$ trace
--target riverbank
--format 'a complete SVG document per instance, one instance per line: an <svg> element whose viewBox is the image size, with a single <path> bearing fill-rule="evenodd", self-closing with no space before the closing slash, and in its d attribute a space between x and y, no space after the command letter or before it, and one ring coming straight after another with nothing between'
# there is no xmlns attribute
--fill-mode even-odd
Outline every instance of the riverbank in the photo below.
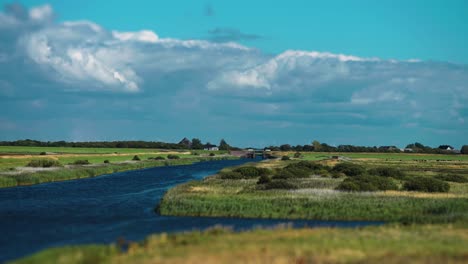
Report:
<svg viewBox="0 0 468 264"><path fill-rule="evenodd" d="M11 171L4 171L2 175L0 171L0 188L32 185L37 184L70 180L94 177L102 175L120 172L163 166L189 165L198 162L216 160L236 159L235 157L229 156L207 157L195 156L185 157L181 154L182 158L178 159L172 159L154 160L154 159L139 161L132 161L113 163L105 163L85 165L71 165L44 169L30 170L24 170L17 173L11 173ZM107 158L105 156L100 158Z"/></svg>
<svg viewBox="0 0 468 264"><path fill-rule="evenodd" d="M177 234L165 234L153 235L141 242L128 244L124 242L108 245L73 246L58 248L48 249L26 258L13 262L19 264L60 262L72 264L77 263L211 263L408 263L466 263L468 259L466 248L468 237L464 228L456 225L431 225L411 226L389 225L376 227L368 227L357 229L318 228L314 229L297 229L279 228L271 230L256 230L238 233L234 233L225 229L215 228L202 232L193 232ZM127 251L122 253L119 249L121 246L128 247Z"/></svg>
<svg viewBox="0 0 468 264"><path fill-rule="evenodd" d="M457 222L468 223L468 161L425 161L376 159L372 160L355 160L351 161L365 174L369 171L379 171L383 168L399 172L398 176L370 176L381 184L385 182L384 186L390 186L389 190L355 191L343 191L337 189L345 181L353 181L345 187L356 187L356 180L363 179L367 181L369 177L346 176L342 173L335 173L334 166L343 162L335 160L326 160L318 162L303 161L317 169L305 173L301 168L293 166L302 159L293 161L271 161L252 164L246 167L263 168L266 172L265 177L247 168L247 175L242 175L234 168L225 169L220 174L208 177L203 180L190 182L174 187L166 193L157 209L163 215L186 216L199 216L302 219L329 220L345 220L379 221L405 223L452 223ZM406 191L404 185L413 178L432 179L450 189L446 192ZM465 182L456 182L449 180L455 175ZM292 167L287 171L283 169L287 166ZM447 180L439 180L442 175ZM260 178L266 180L262 184ZM369 186L366 181L364 187Z"/></svg>

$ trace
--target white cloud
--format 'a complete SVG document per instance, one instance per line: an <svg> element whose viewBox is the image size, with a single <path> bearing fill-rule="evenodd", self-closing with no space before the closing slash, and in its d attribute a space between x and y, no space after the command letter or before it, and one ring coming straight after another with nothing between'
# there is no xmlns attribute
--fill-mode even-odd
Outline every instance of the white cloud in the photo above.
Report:
<svg viewBox="0 0 468 264"><path fill-rule="evenodd" d="M116 97L112 100L125 102L125 107L110 107L106 113L122 110L121 116L138 108L139 114L150 120L161 116L168 123L181 120L195 112L200 114L191 121L196 124L208 120L243 119L236 124L242 128L244 122L276 124L286 124L290 127L325 124L354 125L361 128L367 125L413 127L404 124L416 124L420 127L445 127L466 128L468 110L464 102L468 101L468 66L437 62L386 60L325 52L289 50L276 55L270 55L234 42L216 43L204 40L185 40L159 37L155 32L148 30L126 32L109 30L93 22L84 20L59 23L53 22L54 14L51 6L44 6L25 11L17 7L13 11L0 13L0 93L9 97L34 96L44 90L61 98L56 100L47 100L47 109L53 109L55 103L60 105L69 90L85 97L90 92L96 93L96 107L105 107L99 92L113 93ZM67 105L64 114L77 110ZM126 101L133 96L140 99L130 103ZM173 116L160 114L173 111ZM9 100L9 105L15 105L14 100Z"/></svg>
<svg viewBox="0 0 468 264"><path fill-rule="evenodd" d="M142 42L155 43L157 42L159 38L153 31L147 30L140 30L142 31L134 32L125 32L113 31L112 33L115 38L121 41L137 41Z"/></svg>

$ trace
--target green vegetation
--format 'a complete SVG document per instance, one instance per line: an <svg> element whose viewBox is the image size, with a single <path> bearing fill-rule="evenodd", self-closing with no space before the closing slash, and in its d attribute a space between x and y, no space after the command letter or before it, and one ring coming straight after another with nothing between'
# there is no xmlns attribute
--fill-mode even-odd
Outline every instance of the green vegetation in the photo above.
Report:
<svg viewBox="0 0 468 264"><path fill-rule="evenodd" d="M16 174L0 174L0 187L10 187L28 185L76 179L85 178L125 171L161 166L184 165L192 164L195 162L211 160L228 159L232 157L199 157L195 158L187 158L176 160L164 161L166 160L151 160L128 163L108 163L94 164L86 166L81 166L86 163L85 160L80 160L74 161L74 166L64 167L53 170L31 172L29 171L23 172ZM48 160L40 160L41 168L43 164L49 165Z"/></svg>
<svg viewBox="0 0 468 264"><path fill-rule="evenodd" d="M58 160L46 159L40 159L38 160L32 160L26 165L29 167L39 167L46 168L53 167L57 167L61 166L60 162L56 161Z"/></svg>
<svg viewBox="0 0 468 264"><path fill-rule="evenodd" d="M450 188L449 184L443 181L433 178L425 177L421 176L417 176L417 177L412 178L405 182L403 186L405 190L412 191L433 192L448 192Z"/></svg>
<svg viewBox="0 0 468 264"><path fill-rule="evenodd" d="M356 192L371 191L369 192L392 190L398 190L397 184L391 179L383 177L379 177L366 175L361 175L363 176L358 176L345 179L344 181L340 183L336 189L338 190Z"/></svg>
<svg viewBox="0 0 468 264"><path fill-rule="evenodd" d="M77 246L48 249L12 263L18 264L41 263L77 264L88 263L199 263L207 264L214 263L384 263L466 263L468 259L466 248L468 241L465 228L461 226L445 225L432 225L412 226L386 225L388 226L368 227L356 229L346 228L342 229L330 228L301 229L278 228L271 230L264 230L260 229L246 232L235 233L227 229L219 228L212 228L205 231L196 231L178 234L162 234L149 236L142 242L129 242L127 252L121 252L116 244L102 245Z"/></svg>
<svg viewBox="0 0 468 264"><path fill-rule="evenodd" d="M223 170L217 175L177 186L167 192L158 208L159 212L164 215L195 216L213 216L277 218L329 220L369 220L408 223L437 223L468 222L468 183L460 182L448 182L438 179L442 174L447 179L456 179L468 177L468 162L458 161L383 160L354 160L350 162L341 162L329 159L318 162L304 161L285 161L277 160L264 162Z"/></svg>
<svg viewBox="0 0 468 264"><path fill-rule="evenodd" d="M180 156L171 154L170 154L166 157L169 159L180 159Z"/></svg>
<svg viewBox="0 0 468 264"><path fill-rule="evenodd" d="M77 160L72 163L70 164L73 165L87 165L92 164L87 160Z"/></svg>
<svg viewBox="0 0 468 264"><path fill-rule="evenodd" d="M134 161L140 161L141 160L139 156L137 155L136 155L131 159Z"/></svg>

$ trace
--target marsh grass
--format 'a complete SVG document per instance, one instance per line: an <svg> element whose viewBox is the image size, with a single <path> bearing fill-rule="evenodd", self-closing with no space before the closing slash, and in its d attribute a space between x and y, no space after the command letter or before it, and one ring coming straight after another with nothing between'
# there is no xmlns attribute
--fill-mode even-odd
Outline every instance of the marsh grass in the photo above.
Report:
<svg viewBox="0 0 468 264"><path fill-rule="evenodd" d="M209 158L200 157L196 158L190 158L175 160L157 160L143 161L128 163L119 163L115 164L109 163L89 166L89 165L82 166L78 165L71 166L55 170L39 171L32 173L24 173L13 175L0 175L0 187L9 187L29 185L51 182L93 177L101 175L132 170L142 169L146 168L162 166L185 165L193 164L195 162L213 160L228 159L228 157L211 157Z"/></svg>
<svg viewBox="0 0 468 264"><path fill-rule="evenodd" d="M265 188L266 184L257 184L259 176L248 180L242 179L224 179L219 176L212 176L200 181L194 181L175 187L167 192L158 208L159 212L164 215L249 217L330 220L370 220L407 223L437 223L468 222L468 183L450 183L450 193L433 193L401 191L397 190L378 192L379 188L371 192L345 192L333 190L346 179L361 178L356 176L347 178L322 177L317 175L307 176L295 177L285 179L295 188ZM358 161L361 169L386 168L374 170L379 176L368 176L373 178L392 182L390 189L400 189L406 181L415 177L424 177L432 180L433 174L422 176L421 172L427 173L435 170L450 174L456 172L467 176L468 163L452 163L403 161L399 162L379 160L381 161ZM264 168L270 168L272 175L285 167L298 167L290 161L283 162L273 161L271 166L264 162L249 164L248 166L260 166ZM397 179L390 177L396 171L388 167L398 167ZM228 172L236 169L225 168L223 172Z"/></svg>
<svg viewBox="0 0 468 264"><path fill-rule="evenodd" d="M46 250L14 262L18 264L41 263L65 263L69 264L84 263L199 263L207 264L216 263L403 263L466 263L468 259L466 252L467 237L464 227L448 225L429 225L415 226L385 225L387 226L369 227L355 229L349 228L335 229L337 228L292 229L285 226L272 229L258 229L246 232L234 233L230 229L219 227L211 228L204 231L197 231L175 234L160 234L148 236L143 242L129 242L127 252L122 252L114 245L97 245L56 248Z"/></svg>

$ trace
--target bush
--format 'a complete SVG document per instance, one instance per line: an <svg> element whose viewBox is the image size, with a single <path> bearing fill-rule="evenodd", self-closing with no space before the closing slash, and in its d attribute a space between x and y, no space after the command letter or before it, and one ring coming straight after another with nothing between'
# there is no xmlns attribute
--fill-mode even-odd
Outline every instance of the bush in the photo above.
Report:
<svg viewBox="0 0 468 264"><path fill-rule="evenodd" d="M50 167L57 167L62 165L58 162L60 161L49 159L39 159L37 160L32 160L26 165L29 167L41 167L45 168Z"/></svg>
<svg viewBox="0 0 468 264"><path fill-rule="evenodd" d="M341 172L348 176L352 177L364 175L366 172L365 168L364 167L360 165L347 162L343 163L339 163L333 167L332 171L339 172Z"/></svg>
<svg viewBox="0 0 468 264"><path fill-rule="evenodd" d="M300 158L302 156L300 152L296 152L294 155L294 158Z"/></svg>
<svg viewBox="0 0 468 264"><path fill-rule="evenodd" d="M264 175L269 175L271 171L265 168L259 168L251 166L243 166L245 167L240 167L233 170L235 172L239 173L245 177L243 178L253 178Z"/></svg>
<svg viewBox="0 0 468 264"><path fill-rule="evenodd" d="M271 182L271 178L270 177L266 175L262 175L257 182L257 184L267 184Z"/></svg>
<svg viewBox="0 0 468 264"><path fill-rule="evenodd" d="M285 180L275 180L265 184L265 189L269 190L270 189L296 189L298 188L297 185L291 183Z"/></svg>
<svg viewBox="0 0 468 264"><path fill-rule="evenodd" d="M434 178L445 181L461 183L466 183L468 182L468 178L466 176L460 175L449 174L445 175L439 175Z"/></svg>
<svg viewBox="0 0 468 264"><path fill-rule="evenodd" d="M409 179L409 180L404 183L403 188L406 190L411 191L432 192L448 192L450 188L449 184L443 181L438 179L420 176L415 177Z"/></svg>
<svg viewBox="0 0 468 264"><path fill-rule="evenodd" d="M169 159L180 159L180 157L178 155L170 154L166 157Z"/></svg>
<svg viewBox="0 0 468 264"><path fill-rule="evenodd" d="M211 157L215 156L215 153L210 153L209 156Z"/></svg>
<svg viewBox="0 0 468 264"><path fill-rule="evenodd" d="M70 164L75 165L87 165L91 163L87 160L77 160L72 163Z"/></svg>
<svg viewBox="0 0 468 264"><path fill-rule="evenodd" d="M165 157L161 156L158 156L153 159L155 160L165 160Z"/></svg>
<svg viewBox="0 0 468 264"><path fill-rule="evenodd" d="M332 178L342 178L347 176L344 174L345 173L333 171L331 174Z"/></svg>
<svg viewBox="0 0 468 264"><path fill-rule="evenodd" d="M392 190L396 190L399 188L391 178L380 177L374 176L365 175L363 176L357 176L350 178L345 179L336 189L338 190L355 192L360 191L379 191Z"/></svg>
<svg viewBox="0 0 468 264"><path fill-rule="evenodd" d="M282 156L281 160L284 161L290 160L290 157L288 156Z"/></svg>
<svg viewBox="0 0 468 264"><path fill-rule="evenodd" d="M283 179L302 178L306 178L310 176L311 175L311 171L306 168L300 167L286 167L277 172L275 176L272 177L275 179Z"/></svg>
<svg viewBox="0 0 468 264"><path fill-rule="evenodd" d="M40 155L47 155L47 153L45 152L40 152L39 156Z"/></svg>
<svg viewBox="0 0 468 264"><path fill-rule="evenodd" d="M404 174L400 169L391 167L378 167L376 168L375 168L368 170L368 174L373 175L385 177L392 177L396 179L403 179L405 175Z"/></svg>
<svg viewBox="0 0 468 264"><path fill-rule="evenodd" d="M110 161L108 160L104 160L105 165L106 164L110 163Z"/></svg>
<svg viewBox="0 0 468 264"><path fill-rule="evenodd" d="M239 179L243 179L245 178L241 173L237 172L229 171L231 172L223 172L219 174L221 179L235 179L235 180Z"/></svg>
<svg viewBox="0 0 468 264"><path fill-rule="evenodd" d="M134 161L140 161L141 160L139 156L137 155L136 155L131 159Z"/></svg>

